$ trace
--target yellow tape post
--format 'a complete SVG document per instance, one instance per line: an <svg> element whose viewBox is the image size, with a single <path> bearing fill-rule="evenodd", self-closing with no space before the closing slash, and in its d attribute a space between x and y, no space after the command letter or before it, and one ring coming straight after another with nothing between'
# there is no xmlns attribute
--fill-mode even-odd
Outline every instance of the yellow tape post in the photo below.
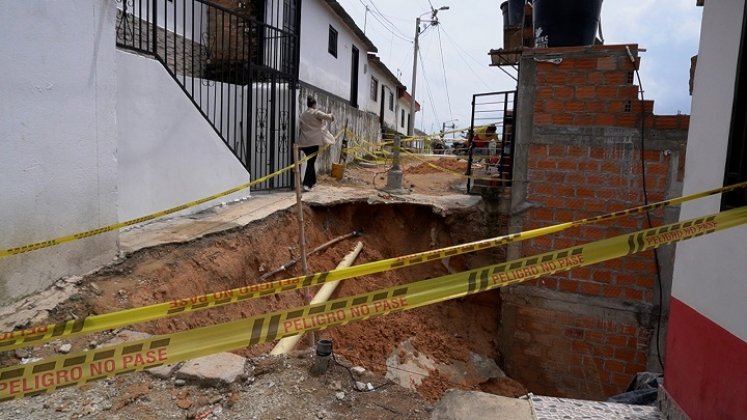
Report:
<svg viewBox="0 0 747 420"><path fill-rule="evenodd" d="M350 267L252 285L185 298L176 299L166 302L114 312L65 321L59 323L0 333L0 352L28 346L37 345L64 337L78 336L104 330L119 328L129 325L227 305L292 290L393 270L530 239L584 225L642 213L654 209L677 204L741 188L747 187L747 181L727 187L711 190L607 214L526 231L418 253L366 263Z"/></svg>
<svg viewBox="0 0 747 420"><path fill-rule="evenodd" d="M338 299L315 305L274 312L232 322L129 342L114 346L52 358L28 364L0 369L0 401L36 395L61 388L84 384L95 380L174 363L224 351L229 351L306 332L322 330L331 327L411 309L494 289L640 252L747 223L747 206L718 214L619 236L587 244L458 273Z"/></svg>
<svg viewBox="0 0 747 420"><path fill-rule="evenodd" d="M168 215L223 197L261 183L280 175L292 169L295 164L292 164L279 170L267 175L216 194L196 200L165 210L134 219L74 234L68 235L31 244L10 248L0 249L0 259L8 256L26 253L37 250L79 240L98 235L159 218ZM308 160L330 147L329 145L325 145L317 152L305 157L299 161L299 164Z"/></svg>

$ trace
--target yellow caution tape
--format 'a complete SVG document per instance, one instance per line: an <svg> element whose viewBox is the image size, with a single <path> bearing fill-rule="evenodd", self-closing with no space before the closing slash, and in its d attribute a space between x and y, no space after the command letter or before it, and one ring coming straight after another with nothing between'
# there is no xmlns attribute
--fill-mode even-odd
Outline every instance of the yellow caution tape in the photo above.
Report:
<svg viewBox="0 0 747 420"><path fill-rule="evenodd" d="M37 345L64 337L78 336L98 331L119 328L129 325L240 302L251 299L322 284L327 282L346 280L351 278L393 270L526 240L596 222L611 220L625 216L639 214L654 209L677 204L725 192L747 187L747 181L727 187L716 189L589 218L559 224L454 246L361 264L350 267L252 285L185 298L172 299L171 301L135 308L25 329L0 333L0 352L28 346Z"/></svg>
<svg viewBox="0 0 747 420"><path fill-rule="evenodd" d="M587 244L458 273L338 299L314 305L269 313L227 323L134 341L86 352L51 358L28 364L0 369L0 401L36 395L109 377L179 362L220 352L236 350L260 343L411 309L490 290L640 252L747 223L747 206L718 214L619 236Z"/></svg>
<svg viewBox="0 0 747 420"><path fill-rule="evenodd" d="M171 214L229 195L266 181L272 178L280 175L292 169L295 164L290 165L263 177L237 186L219 193L183 204L172 208L134 219L109 225L79 233L64 236L36 243L5 249L0 249L0 258L29 252L87 238L159 218ZM299 163L304 162L327 149L330 145L325 145L317 152L307 156L300 160Z"/></svg>

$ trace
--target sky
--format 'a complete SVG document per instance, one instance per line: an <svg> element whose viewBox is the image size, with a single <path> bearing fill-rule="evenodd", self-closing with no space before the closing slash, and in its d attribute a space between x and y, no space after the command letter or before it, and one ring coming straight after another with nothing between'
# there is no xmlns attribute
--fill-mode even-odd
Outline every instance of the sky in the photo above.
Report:
<svg viewBox="0 0 747 420"><path fill-rule="evenodd" d="M472 94L516 89L516 82L496 67L490 67L489 49L502 48L503 26L499 0L429 0L435 8L448 6L449 10L440 11L438 15L440 26L427 28L419 37L420 53L417 75L416 96L423 109L416 116L416 127L429 133L439 131L445 122L448 127L453 123L459 128L469 126ZM655 100L654 113L662 115L690 112L690 97L688 91L690 58L697 54L702 8L695 5L695 0L605 0L602 7L602 31L606 45L636 43L647 52L640 52L642 62L640 72L645 98ZM429 19L431 7L428 0L338 0L378 48L378 55L391 71L411 90L412 81L413 43L416 17L425 13L424 19ZM508 70L514 77L516 72Z"/></svg>

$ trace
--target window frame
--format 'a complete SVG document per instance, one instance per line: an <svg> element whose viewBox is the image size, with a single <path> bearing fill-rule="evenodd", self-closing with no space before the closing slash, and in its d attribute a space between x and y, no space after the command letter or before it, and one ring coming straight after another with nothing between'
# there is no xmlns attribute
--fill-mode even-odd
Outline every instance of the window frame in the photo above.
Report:
<svg viewBox="0 0 747 420"><path fill-rule="evenodd" d="M329 25L328 44L328 50L329 54L330 54L336 58L338 57L338 31L331 25Z"/></svg>
<svg viewBox="0 0 747 420"><path fill-rule="evenodd" d="M377 78L372 75L371 77L370 92L370 99L374 102L378 102L378 100L379 80Z"/></svg>
<svg viewBox="0 0 747 420"><path fill-rule="evenodd" d="M732 110L726 158L724 164L724 186L740 182L747 181L747 119L747 94L741 91L747 88L747 39L747 5L745 5L739 53L736 72ZM743 189L733 191L722 194L721 209L724 210L747 205L747 190Z"/></svg>
<svg viewBox="0 0 747 420"><path fill-rule="evenodd" d="M389 109L390 111L394 111L394 93L390 91L389 94Z"/></svg>

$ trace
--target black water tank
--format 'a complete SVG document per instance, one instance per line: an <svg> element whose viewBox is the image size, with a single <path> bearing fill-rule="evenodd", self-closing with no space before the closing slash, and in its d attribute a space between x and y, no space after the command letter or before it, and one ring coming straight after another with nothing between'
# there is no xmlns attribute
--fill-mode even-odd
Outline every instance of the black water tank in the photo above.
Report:
<svg viewBox="0 0 747 420"><path fill-rule="evenodd" d="M535 37L535 47L543 47L584 46L593 45L599 22L602 0L533 0L533 13Z"/></svg>
<svg viewBox="0 0 747 420"><path fill-rule="evenodd" d="M503 24L504 30L508 25L509 27L508 5L508 1L505 1L500 4L500 8L502 13L503 19Z"/></svg>
<svg viewBox="0 0 747 420"><path fill-rule="evenodd" d="M523 21L524 15L524 6L527 0L508 0L508 21L509 25L514 26L521 26Z"/></svg>

